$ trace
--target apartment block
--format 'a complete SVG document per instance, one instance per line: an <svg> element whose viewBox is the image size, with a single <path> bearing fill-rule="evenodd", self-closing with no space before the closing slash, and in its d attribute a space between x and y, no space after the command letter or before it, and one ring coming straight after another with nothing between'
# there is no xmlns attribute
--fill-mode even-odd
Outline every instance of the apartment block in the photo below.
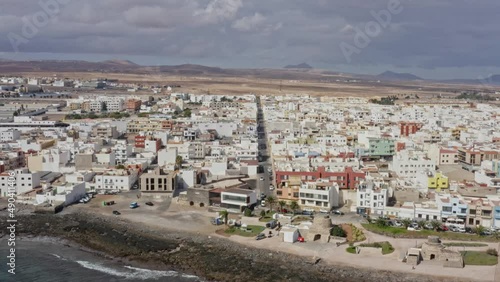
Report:
<svg viewBox="0 0 500 282"><path fill-rule="evenodd" d="M157 167L155 170L145 173L140 176L140 187L141 193L150 194L171 195L177 187L176 173L173 171L165 171Z"/></svg>
<svg viewBox="0 0 500 282"><path fill-rule="evenodd" d="M329 182L329 180L324 180L320 179L315 182L303 182L300 187L299 192L299 205L303 208L310 208L331 210L334 207L338 207L339 205L340 192L338 184L334 182Z"/></svg>

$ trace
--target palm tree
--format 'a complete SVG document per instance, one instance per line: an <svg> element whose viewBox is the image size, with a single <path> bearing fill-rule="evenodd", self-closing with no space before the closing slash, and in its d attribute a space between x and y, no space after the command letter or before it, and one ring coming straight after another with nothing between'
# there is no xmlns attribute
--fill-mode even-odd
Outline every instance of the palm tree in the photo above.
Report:
<svg viewBox="0 0 500 282"><path fill-rule="evenodd" d="M481 225L478 225L475 230L476 234L478 235L482 235L485 230L485 227Z"/></svg>
<svg viewBox="0 0 500 282"><path fill-rule="evenodd" d="M260 214L261 218L264 218L266 214L265 210L261 210Z"/></svg>
<svg viewBox="0 0 500 282"><path fill-rule="evenodd" d="M421 220L423 221L418 221L417 223L420 228L421 229L425 229L425 227L427 223L425 220Z"/></svg>
<svg viewBox="0 0 500 282"><path fill-rule="evenodd" d="M293 212L295 215L295 211L299 208L298 202L297 204L297 201L292 201L290 204L290 208Z"/></svg>
<svg viewBox="0 0 500 282"><path fill-rule="evenodd" d="M267 198L267 202L268 202L270 206L270 209L272 212L273 208L273 204L276 203L276 199L272 196L270 196Z"/></svg>
<svg viewBox="0 0 500 282"><path fill-rule="evenodd" d="M377 225L381 227L383 227L387 226L387 224L386 220L383 220L385 219L378 217L380 218L377 218L375 222L376 224Z"/></svg>
<svg viewBox="0 0 500 282"><path fill-rule="evenodd" d="M286 202L282 200L281 199L278 203L279 207L280 205L280 209L282 212L285 205L286 207Z"/></svg>
<svg viewBox="0 0 500 282"><path fill-rule="evenodd" d="M405 228L406 229L409 227L412 222L410 219L406 218L402 220L401 221L401 222Z"/></svg>
<svg viewBox="0 0 500 282"><path fill-rule="evenodd" d="M228 223L228 216L229 214L227 210L222 210L224 211L220 211L219 214L220 216L224 218L224 222L226 226Z"/></svg>
<svg viewBox="0 0 500 282"><path fill-rule="evenodd" d="M436 220L431 221L430 223L432 226L434 231L437 231L442 225L442 223Z"/></svg>
<svg viewBox="0 0 500 282"><path fill-rule="evenodd" d="M183 162L183 160L182 156L177 156L176 159L176 166L179 170L180 169Z"/></svg>

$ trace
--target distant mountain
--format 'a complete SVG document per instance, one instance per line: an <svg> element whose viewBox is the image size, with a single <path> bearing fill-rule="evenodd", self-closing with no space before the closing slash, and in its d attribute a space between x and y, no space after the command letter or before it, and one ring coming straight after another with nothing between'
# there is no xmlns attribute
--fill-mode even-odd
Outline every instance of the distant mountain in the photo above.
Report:
<svg viewBox="0 0 500 282"><path fill-rule="evenodd" d="M380 74L376 76L377 78L385 80L404 80L408 81L415 80L423 80L423 79L419 77L409 73L398 73L390 71L386 71L386 72Z"/></svg>
<svg viewBox="0 0 500 282"><path fill-rule="evenodd" d="M300 63L302 64L294 65L288 65L283 68L287 69L313 69L313 67L306 63Z"/></svg>
<svg viewBox="0 0 500 282"><path fill-rule="evenodd" d="M478 77L477 79L459 79L443 80L440 82L451 83L467 84L486 85L500 85L500 75L491 75L485 78Z"/></svg>
<svg viewBox="0 0 500 282"><path fill-rule="evenodd" d="M139 66L133 62L128 60L123 60L116 59L112 60L107 60L100 63L107 64L111 64L127 66Z"/></svg>

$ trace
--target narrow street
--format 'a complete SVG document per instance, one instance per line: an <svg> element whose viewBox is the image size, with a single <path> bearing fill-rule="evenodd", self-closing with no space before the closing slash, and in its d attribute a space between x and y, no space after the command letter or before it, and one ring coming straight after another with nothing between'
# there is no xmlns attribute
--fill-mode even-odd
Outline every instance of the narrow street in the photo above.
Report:
<svg viewBox="0 0 500 282"><path fill-rule="evenodd" d="M262 193L267 196L274 195L273 191L270 190L270 185L273 183L270 179L272 172L270 174L268 170L269 166L272 170L272 162L267 139L265 124L265 118L262 110L262 106L261 101L258 95L256 99L257 107L257 122L259 157L260 158L259 162L262 167L263 171L258 174L257 183L257 187L258 197Z"/></svg>

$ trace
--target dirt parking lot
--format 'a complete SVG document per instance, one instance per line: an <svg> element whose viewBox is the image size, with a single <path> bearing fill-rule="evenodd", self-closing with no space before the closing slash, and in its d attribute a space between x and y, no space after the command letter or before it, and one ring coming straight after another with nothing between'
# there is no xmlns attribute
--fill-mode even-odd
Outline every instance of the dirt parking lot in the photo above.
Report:
<svg viewBox="0 0 500 282"><path fill-rule="evenodd" d="M211 224L211 220L215 215L215 213L206 211L206 208L199 208L181 205L171 198L167 197L162 198L144 197L137 197L139 191L129 191L131 192L120 193L116 195L98 195L85 205L80 203L66 208L62 213L69 213L78 211L82 211L107 216L114 217L118 220L126 220L134 222L141 222L150 226L187 231L208 234L214 233L217 227ZM115 201L115 204L111 206L103 206L103 201ZM137 202L140 207L133 209L130 208L130 202ZM121 213L120 215L114 215L112 211L117 211ZM144 203L152 202L154 206L149 206Z"/></svg>

